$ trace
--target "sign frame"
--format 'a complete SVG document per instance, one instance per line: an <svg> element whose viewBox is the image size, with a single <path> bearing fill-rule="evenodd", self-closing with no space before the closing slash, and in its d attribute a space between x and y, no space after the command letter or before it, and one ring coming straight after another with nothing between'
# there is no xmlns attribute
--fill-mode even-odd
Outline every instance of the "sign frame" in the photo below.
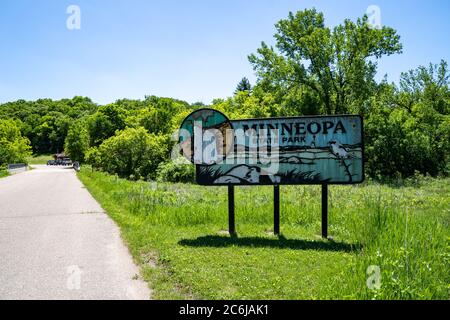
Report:
<svg viewBox="0 0 450 320"><path fill-rule="evenodd" d="M250 118L234 120L230 120L231 124L239 122L271 120L295 120L310 119L333 118L354 117L359 118L361 125L361 180L355 181L330 182L324 181L312 182L314 181L306 181L298 183L281 183L261 182L256 184L243 182L238 184L224 183L213 183L215 184L203 183L200 180L200 171L202 167L208 167L205 165L196 164L196 184L203 186L218 186L216 187L224 186L270 186L283 185L287 186L300 185L321 185L325 184L332 185L355 185L364 183L366 170L365 169L365 161L366 163L365 152L364 127L364 120L361 115L349 114L344 114L342 115L329 115L307 116L280 117L260 118ZM225 117L226 117L222 112L208 108L202 110L211 110L220 113Z"/></svg>

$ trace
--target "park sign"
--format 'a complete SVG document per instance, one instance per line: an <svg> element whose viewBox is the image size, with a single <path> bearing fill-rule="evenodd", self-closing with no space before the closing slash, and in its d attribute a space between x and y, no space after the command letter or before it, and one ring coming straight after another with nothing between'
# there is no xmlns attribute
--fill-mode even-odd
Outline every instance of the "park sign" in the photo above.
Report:
<svg viewBox="0 0 450 320"><path fill-rule="evenodd" d="M230 121L220 112L209 109L201 109L188 116L181 126L180 141L184 156L197 165L196 178L198 184L208 186L243 185L348 184L362 183L364 179L363 142L363 122L360 116L351 115L252 119Z"/></svg>
<svg viewBox="0 0 450 320"><path fill-rule="evenodd" d="M250 119L230 121L222 112L211 109L199 109L188 116L182 124L179 133L179 145L183 156L196 165L196 180L198 184L206 186L228 186L229 233L235 235L234 186L274 185L274 234L280 234L280 185L322 185L322 237L328 238L328 185L337 184L356 184L364 182L364 156L363 123L362 117L354 115L315 116Z"/></svg>

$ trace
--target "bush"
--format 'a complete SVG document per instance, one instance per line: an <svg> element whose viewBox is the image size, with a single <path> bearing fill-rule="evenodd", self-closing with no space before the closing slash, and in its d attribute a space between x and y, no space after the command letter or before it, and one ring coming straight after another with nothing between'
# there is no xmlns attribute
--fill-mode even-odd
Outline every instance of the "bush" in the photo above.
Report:
<svg viewBox="0 0 450 320"><path fill-rule="evenodd" d="M403 109L386 110L371 114L366 121L366 156L368 163L367 168L368 174L372 177L379 179L386 177L400 177L404 178L413 176L418 172L424 175L428 174L435 176L442 174L448 174L448 167L450 143L450 132L449 117L434 112L431 119L424 120L420 117L420 113L427 109L423 106L416 106L411 113Z"/></svg>
<svg viewBox="0 0 450 320"><path fill-rule="evenodd" d="M12 120L0 120L0 167L4 166L10 163L27 163L27 157L31 156L31 152L30 141L26 138L22 137L21 132L19 128L19 124Z"/></svg>
<svg viewBox="0 0 450 320"><path fill-rule="evenodd" d="M87 155L88 163L105 171L111 174L116 174L124 178L128 178L137 180L142 179L152 179L156 178L156 172L159 164L167 158L168 152L168 140L167 136L149 134L143 127L131 128L122 131L118 131L116 135L104 141L98 149L90 149Z"/></svg>
<svg viewBox="0 0 450 320"><path fill-rule="evenodd" d="M93 168L101 168L101 155L99 149L95 147L92 147L86 151L85 158L86 163L90 164Z"/></svg>
<svg viewBox="0 0 450 320"><path fill-rule="evenodd" d="M180 161L170 161L168 162L162 163L158 166L157 175L157 180L160 182L186 183L193 183L195 180L195 166L189 163L184 162Z"/></svg>

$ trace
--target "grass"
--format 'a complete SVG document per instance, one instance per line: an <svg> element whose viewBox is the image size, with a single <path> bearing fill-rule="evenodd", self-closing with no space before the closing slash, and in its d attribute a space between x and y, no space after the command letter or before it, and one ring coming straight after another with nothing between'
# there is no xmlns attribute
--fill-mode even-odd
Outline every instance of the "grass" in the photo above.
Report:
<svg viewBox="0 0 450 320"><path fill-rule="evenodd" d="M154 299L448 299L450 286L449 264L450 260L450 179L431 179L427 178L401 186L392 186L369 183L359 186L330 186L330 233L335 240L329 241L320 239L320 187L311 186L281 187L281 224L283 236L278 238L271 234L273 220L272 191L271 187L243 187L236 190L236 219L238 238L227 237L227 193L224 187L210 188L193 185L131 182L84 168L79 174L80 179L121 228L123 237L136 261L142 268L144 278L154 290ZM381 271L381 289L369 289L366 283L372 279L367 272L369 266L378 266Z"/></svg>
<svg viewBox="0 0 450 320"><path fill-rule="evenodd" d="M26 159L29 165L42 165L47 164L48 159L49 160L53 160L53 155L34 155Z"/></svg>
<svg viewBox="0 0 450 320"><path fill-rule="evenodd" d="M0 178L3 178L9 176L9 174L7 170L0 170Z"/></svg>

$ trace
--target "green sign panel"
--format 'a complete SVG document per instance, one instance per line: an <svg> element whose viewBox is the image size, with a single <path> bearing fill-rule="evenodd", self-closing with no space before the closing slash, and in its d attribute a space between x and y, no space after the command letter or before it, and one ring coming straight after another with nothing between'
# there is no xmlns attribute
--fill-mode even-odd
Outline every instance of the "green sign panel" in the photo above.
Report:
<svg viewBox="0 0 450 320"><path fill-rule="evenodd" d="M332 184L356 184L364 181L364 161L363 122L361 116L351 115L254 119L230 121L225 115L213 109L202 109L193 113L183 122L180 132L180 142L184 156L197 165L197 183L206 186L261 185Z"/></svg>

